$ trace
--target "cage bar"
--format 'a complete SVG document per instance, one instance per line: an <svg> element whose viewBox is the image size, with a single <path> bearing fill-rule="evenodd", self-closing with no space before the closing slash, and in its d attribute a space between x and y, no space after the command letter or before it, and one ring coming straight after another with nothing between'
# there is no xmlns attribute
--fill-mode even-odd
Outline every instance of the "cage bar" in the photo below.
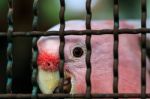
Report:
<svg viewBox="0 0 150 99"><path fill-rule="evenodd" d="M86 82L86 97L87 99L91 99L91 77L90 79L91 75L91 34L86 34L86 41L85 42L87 51L86 56L86 60L85 58L86 64L86 78L85 76ZM87 11L86 18L86 25L85 23L86 27L86 30L91 30L91 20L92 16L91 7L91 0L86 0L86 13Z"/></svg>
<svg viewBox="0 0 150 99"><path fill-rule="evenodd" d="M7 67L6 71L7 75L7 80L6 89L7 93L12 93L12 79L13 81L12 74L13 60L13 40L12 36L14 28L13 27L13 0L8 0L8 2L9 8L7 17L8 23L7 38L8 43L7 48Z"/></svg>
<svg viewBox="0 0 150 99"><path fill-rule="evenodd" d="M113 29L102 29L100 30L79 30L81 31L77 30L68 30L64 31L64 36L69 35L88 35L86 34L97 35L112 34L113 34L114 30ZM61 32L57 31L34 31L24 32L20 31L22 32L13 32L12 36L15 37L20 36L33 37L48 36L59 36L59 33ZM118 34L144 34L146 31L146 33L150 33L150 28L141 28L133 29L123 28L125 29L121 29L115 30ZM2 37L6 37L7 35L6 33L8 32L0 32L0 36Z"/></svg>
<svg viewBox="0 0 150 99"><path fill-rule="evenodd" d="M32 86L33 84L32 91L32 98L35 99L37 98L38 91L37 78L37 72L38 74L37 65L37 57L38 53L37 42L38 38L37 37L33 37L32 40L32 50L33 48L32 55L32 64L31 62L32 68L32 78L31 76L32 82ZM33 31L37 31L38 23L38 0L34 0L33 5L33 13L34 17L33 18L32 29Z"/></svg>
<svg viewBox="0 0 150 99"><path fill-rule="evenodd" d="M60 62L59 66L60 80L59 89L60 93L63 93L64 92L63 88L64 78L64 59L65 61L64 52L65 40L64 36L65 22L65 17L64 19L65 13L65 0L60 0L60 4L61 8L60 6L59 18L60 22L59 35L60 43L59 50Z"/></svg>
<svg viewBox="0 0 150 99"><path fill-rule="evenodd" d="M146 97L146 32L142 32L141 37L141 93L142 97L140 98L145 99ZM146 0L141 0L141 28L146 28L146 24L147 12Z"/></svg>
<svg viewBox="0 0 150 99"><path fill-rule="evenodd" d="M105 94L91 94L91 98L112 98L116 97L121 98L140 98L142 97L141 94L133 93L128 94L130 93L126 94L128 93L111 94L107 94L107 93ZM37 94L38 98L42 99L53 98L84 98L86 99L86 94L70 94L58 93L60 94L56 93L58 94ZM30 98L32 97L32 94L2 94L1 93L0 98L5 99L12 98L21 99L19 98L23 99ZM150 94L146 94L146 98L150 98Z"/></svg>
<svg viewBox="0 0 150 99"><path fill-rule="evenodd" d="M119 38L118 32L116 30L120 29L119 28L119 0L114 0L114 33L113 31L114 35L114 39L113 52L114 61L113 66L113 78L114 76L113 83L113 92L114 94L118 93L118 64L119 60L117 59L119 59L118 52ZM114 99L118 99L118 97L114 97Z"/></svg>

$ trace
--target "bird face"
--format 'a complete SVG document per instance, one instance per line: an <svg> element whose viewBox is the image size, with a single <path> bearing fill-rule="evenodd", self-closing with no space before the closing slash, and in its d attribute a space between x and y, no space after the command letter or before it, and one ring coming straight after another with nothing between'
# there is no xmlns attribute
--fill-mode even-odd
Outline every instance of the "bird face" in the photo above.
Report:
<svg viewBox="0 0 150 99"><path fill-rule="evenodd" d="M49 37L43 37L39 39L38 44L39 55L38 58L38 71L39 69L38 76L38 82L42 92L47 93L53 93L58 86L60 77L59 76L59 60L60 62L59 55L59 43L60 45L59 37L53 36ZM74 85L76 77L77 72L80 72L77 70L80 70L84 75L86 69L84 60L85 60L86 51L86 47L84 42L85 36L77 36L72 39L73 36L68 36L70 37L66 37L66 44L64 50L65 61L64 68L65 79L64 86L65 91L67 91L68 93L66 86L67 86L71 87L69 85L65 85L65 83L70 84L66 82L71 82L72 86ZM75 88L73 86L71 89L71 92L74 92ZM82 81L82 76L81 79ZM70 80L72 81L67 81ZM54 46L55 45L57 46ZM53 46L55 47L52 47Z"/></svg>

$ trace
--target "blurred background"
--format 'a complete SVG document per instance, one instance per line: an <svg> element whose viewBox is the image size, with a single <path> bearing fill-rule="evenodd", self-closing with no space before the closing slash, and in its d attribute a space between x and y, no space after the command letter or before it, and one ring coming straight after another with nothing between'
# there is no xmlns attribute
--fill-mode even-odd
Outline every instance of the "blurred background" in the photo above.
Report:
<svg viewBox="0 0 150 99"><path fill-rule="evenodd" d="M31 42L31 38L27 37L15 37L13 40L13 53L14 57L13 76L13 93L30 93L32 88L31 79L31 68L30 64L31 58L31 46L32 48ZM39 0L39 24L38 29L42 31L46 31L51 27L59 23L59 11L60 7L59 0ZM32 29L32 20L33 16L32 11L32 6L33 0L14 0L14 17L13 15L14 21L14 31L31 31ZM92 0L92 19L95 20L102 20L113 19L113 0ZM140 0L119 0L120 2L120 19L138 19L141 17L140 12L141 12L140 7ZM85 19L86 12L85 8L85 4L86 0L66 0L66 9L65 18L66 20L77 19ZM6 80L6 75L5 75L7 59L6 61L6 55L7 39L3 37L4 38L0 37L0 93L4 93L5 92ZM8 7L7 0L0 0L0 32L6 32L7 30L7 17ZM150 12L148 9L150 9L150 5L147 9L148 10L148 17L150 16ZM150 0L147 0L147 4L148 6L150 4Z"/></svg>

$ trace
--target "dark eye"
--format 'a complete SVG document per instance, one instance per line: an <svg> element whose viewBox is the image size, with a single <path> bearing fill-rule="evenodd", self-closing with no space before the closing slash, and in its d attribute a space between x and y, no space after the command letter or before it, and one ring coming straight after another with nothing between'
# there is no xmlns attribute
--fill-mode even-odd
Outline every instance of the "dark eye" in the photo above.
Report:
<svg viewBox="0 0 150 99"><path fill-rule="evenodd" d="M78 57L78 58L82 56L84 53L83 49L80 47L75 47L73 50L73 55L74 57Z"/></svg>

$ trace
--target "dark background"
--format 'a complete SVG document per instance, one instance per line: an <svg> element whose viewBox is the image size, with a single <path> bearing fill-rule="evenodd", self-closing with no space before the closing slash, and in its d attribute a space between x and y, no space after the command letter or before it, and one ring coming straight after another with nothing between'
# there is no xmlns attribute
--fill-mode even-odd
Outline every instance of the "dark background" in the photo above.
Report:
<svg viewBox="0 0 150 99"><path fill-rule="evenodd" d="M31 45L31 38L29 37L14 37L13 40L13 53L14 57L13 74L13 84L12 88L14 93L30 93L32 89L31 82L31 68L30 64L31 58ZM13 15L14 21L14 31L31 31L32 29L32 20L33 16L32 11L32 6L33 0L14 0L14 17ZM47 30L52 26L59 23L59 0L38 0L40 1L39 12L39 23L38 30L45 31ZM120 0L120 18L123 19L139 19L140 17L140 0ZM97 2L92 8L93 15L93 19L97 19L101 20L108 19L113 19L113 0L97 0ZM0 37L0 93L4 93L5 91L6 77L5 73L7 60L6 59L6 52L7 42L6 38L2 37ZM7 30L7 17L8 7L7 0L0 0L0 32L6 32ZM71 9L67 4L66 6L66 14L65 16L66 20L75 19L85 19L85 15L86 13L84 9L82 10L84 11L75 10ZM149 10L148 12L148 17L149 15ZM77 4L80 5L81 3Z"/></svg>

